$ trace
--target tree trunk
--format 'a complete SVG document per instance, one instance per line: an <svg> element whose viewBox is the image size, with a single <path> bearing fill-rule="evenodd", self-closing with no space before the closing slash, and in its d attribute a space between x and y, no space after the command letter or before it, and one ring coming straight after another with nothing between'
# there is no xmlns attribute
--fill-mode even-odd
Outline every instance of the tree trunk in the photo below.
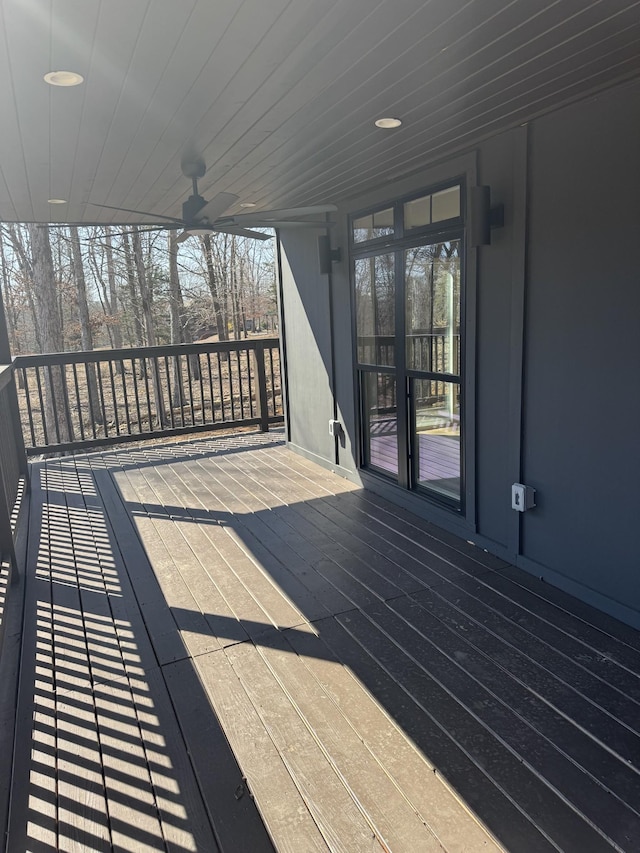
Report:
<svg viewBox="0 0 640 853"><path fill-rule="evenodd" d="M234 235L231 239L230 264L230 290L232 311L234 334L234 339L239 340L241 336L240 323L240 315L237 297L237 282L236 259L236 240Z"/></svg>
<svg viewBox="0 0 640 853"><path fill-rule="evenodd" d="M206 262L208 277L208 284L211 295L219 342L228 340L228 335L222 310L221 301L215 270L210 234L203 235L202 242Z"/></svg>
<svg viewBox="0 0 640 853"><path fill-rule="evenodd" d="M93 351L93 344L86 290L86 281L80 240L77 227L70 226L74 280L76 286L78 313L81 335L81 343L83 351ZM86 363L85 368L88 388L89 404L93 424L102 424L103 422L98 392L97 365L92 363Z"/></svg>
<svg viewBox="0 0 640 853"><path fill-rule="evenodd" d="M105 229L105 248L107 268L108 288L109 299L108 300L110 316L111 317L110 328L113 335L113 344L115 348L122 348L123 340L121 326L118 317L119 316L115 270L111 229L107 226Z"/></svg>
<svg viewBox="0 0 640 853"><path fill-rule="evenodd" d="M43 352L60 352L63 348L63 337L58 308L57 296L48 228L30 223L29 228L32 257L34 296L37 317L41 336ZM52 367L45 371L45 384L44 415L50 444L56 441L65 442L73 440L73 432L69 414L66 380L63 369Z"/></svg>
<svg viewBox="0 0 640 853"><path fill-rule="evenodd" d="M178 245L176 241L178 231L170 230L168 234L170 303L170 324L171 344L176 345L182 342L182 325L181 320L182 298L179 280L177 257ZM172 377L171 404L173 408L180 406L184 398L182 373L180 356L175 356L172 361Z"/></svg>
<svg viewBox="0 0 640 853"><path fill-rule="evenodd" d="M7 226L8 232L19 266L24 278L26 295L32 317L36 348L40 352L44 352L43 348L42 337L40 333L39 319L33 295L33 267L22 240L13 224Z"/></svg>
<svg viewBox="0 0 640 853"><path fill-rule="evenodd" d="M143 336L143 330L140 315L140 309L138 295L136 285L136 277L134 260L132 255L131 246L128 233L125 232L123 236L123 244L127 277L127 282L133 322L134 338L134 345L140 347L144 345Z"/></svg>
<svg viewBox="0 0 640 853"><path fill-rule="evenodd" d="M155 336L155 330L152 312L151 297L140 237L138 229L132 229L131 236L133 255L136 269L146 336L148 346L156 345ZM152 388L156 413L160 427L164 427L166 419L162 386L160 380L158 361L154 358L149 359L151 367Z"/></svg>

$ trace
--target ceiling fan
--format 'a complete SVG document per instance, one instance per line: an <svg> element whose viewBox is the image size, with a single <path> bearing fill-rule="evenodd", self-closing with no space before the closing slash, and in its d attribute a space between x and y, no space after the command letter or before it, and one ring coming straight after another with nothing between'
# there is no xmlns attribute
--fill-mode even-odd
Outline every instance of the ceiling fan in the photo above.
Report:
<svg viewBox="0 0 640 853"><path fill-rule="evenodd" d="M162 223L145 223L152 230L183 228L182 233L177 237L177 242L182 242L191 236L216 232L226 233L261 240L270 239L272 235L254 230L254 228L301 227L326 227L330 222L302 220L297 218L337 211L336 205L330 204L288 208L230 215L222 215L239 199L236 194L225 192L217 193L208 203L198 192L197 180L205 175L206 167L203 157L196 156L182 159L181 166L183 174L192 180L192 193L182 206L182 218L172 217L142 211L102 204L91 203L93 206L128 212L160 219ZM133 223L108 223L84 222L75 224L79 226L104 225L131 226Z"/></svg>

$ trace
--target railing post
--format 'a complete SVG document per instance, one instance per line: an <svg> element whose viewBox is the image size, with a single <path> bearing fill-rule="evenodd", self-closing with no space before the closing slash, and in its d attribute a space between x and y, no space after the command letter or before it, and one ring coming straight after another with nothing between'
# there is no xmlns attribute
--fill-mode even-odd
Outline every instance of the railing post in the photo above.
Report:
<svg viewBox="0 0 640 853"><path fill-rule="evenodd" d="M258 396L257 400L258 410L258 415L260 418L260 427L262 432L269 432L268 407L268 403L265 362L265 353L263 341L257 340L255 343L254 356L255 370L258 380Z"/></svg>

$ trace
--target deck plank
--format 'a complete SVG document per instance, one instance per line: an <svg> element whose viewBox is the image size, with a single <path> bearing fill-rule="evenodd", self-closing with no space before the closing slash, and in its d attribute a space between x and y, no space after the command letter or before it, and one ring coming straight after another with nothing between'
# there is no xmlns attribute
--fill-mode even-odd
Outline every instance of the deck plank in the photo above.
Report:
<svg viewBox="0 0 640 853"><path fill-rule="evenodd" d="M337 853L351 853L356 850L371 853L384 849L377 838L371 825L319 746L314 734L302 722L297 709L275 679L253 644L238 644L225 651L245 690L260 714L263 724L268 731L329 848ZM269 703L264 701L264 696L269 696Z"/></svg>
<svg viewBox="0 0 640 853"><path fill-rule="evenodd" d="M497 851L501 849L461 804L454 792L444 784L424 755L377 702L354 673L359 671L361 656L357 665L349 667L333 653L323 640L328 636L336 636L336 625L331 632L332 617L315 624L315 630L291 631L286 632L287 641L303 660L305 665L342 713L358 736L415 810L443 848L451 853L467 853L471 850ZM345 636L339 643L340 651L344 652Z"/></svg>
<svg viewBox="0 0 640 853"><path fill-rule="evenodd" d="M226 654L216 653L200 657L196 663L197 670L219 714L230 742L241 764L252 791L260 804L262 815L273 839L277 839L277 849L283 853L297 853L302 850L319 853L329 850L305 802L276 746L233 668Z"/></svg>

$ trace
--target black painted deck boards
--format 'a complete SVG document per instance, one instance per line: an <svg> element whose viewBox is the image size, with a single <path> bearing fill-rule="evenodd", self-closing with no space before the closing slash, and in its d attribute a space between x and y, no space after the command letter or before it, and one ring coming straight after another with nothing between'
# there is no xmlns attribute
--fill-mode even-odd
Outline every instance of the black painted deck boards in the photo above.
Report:
<svg viewBox="0 0 640 853"><path fill-rule="evenodd" d="M271 840L282 851L466 851L638 850L640 835L640 641L638 633L497 559L285 450L277 435L245 435L68 458L35 466L27 608L9 850L216 850L268 850Z"/></svg>

